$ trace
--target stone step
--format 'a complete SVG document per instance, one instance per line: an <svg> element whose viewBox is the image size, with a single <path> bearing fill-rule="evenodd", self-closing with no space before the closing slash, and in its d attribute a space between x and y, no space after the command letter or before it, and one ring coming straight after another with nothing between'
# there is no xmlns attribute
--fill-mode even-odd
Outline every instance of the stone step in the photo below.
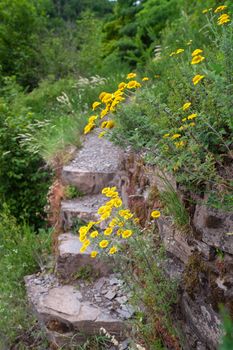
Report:
<svg viewBox="0 0 233 350"><path fill-rule="evenodd" d="M107 278L103 277L92 283L81 281L76 285L60 285L58 279L53 275L38 275L25 276L25 282L29 301L40 322L45 328L48 337L52 342L58 346L62 346L69 345L72 339L78 344L83 343L88 337L100 334L100 329L103 328L113 336L114 335L118 341L125 339L129 330L130 330L125 321L133 317L133 312L132 308L128 303L128 297L125 296L123 290L123 283L114 274Z"/></svg>
<svg viewBox="0 0 233 350"><path fill-rule="evenodd" d="M61 234L58 238L58 254L56 260L56 272L59 278L65 281L70 281L76 278L83 271L88 268L88 272L91 278L109 275L112 270L110 260L108 263L97 258L91 258L90 254L93 249L89 246L85 252L81 254L80 249L82 244L79 240L78 236L71 233Z"/></svg>
<svg viewBox="0 0 233 350"><path fill-rule="evenodd" d="M99 220L99 216L97 213L98 208L104 204L108 199L104 196L100 194L96 195L89 195L78 198L80 199L66 200L61 202L61 220L64 231L70 230L72 228L75 218L85 222L91 221L95 221Z"/></svg>
<svg viewBox="0 0 233 350"><path fill-rule="evenodd" d="M123 160L123 151L106 139L102 138L98 138L98 130L85 136L83 142L83 146L77 153L76 157L68 165L63 167L62 178L64 185L73 185L78 188L79 191L84 194L95 194L100 193L103 188L109 186L116 186L121 188L120 170L122 170Z"/></svg>

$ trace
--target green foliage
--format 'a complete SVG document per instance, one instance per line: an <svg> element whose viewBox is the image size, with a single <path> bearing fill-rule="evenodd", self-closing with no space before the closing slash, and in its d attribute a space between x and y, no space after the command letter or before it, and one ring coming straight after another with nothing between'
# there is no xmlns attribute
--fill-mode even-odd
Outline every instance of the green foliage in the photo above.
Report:
<svg viewBox="0 0 233 350"><path fill-rule="evenodd" d="M18 96L19 100L22 95L15 84L14 80L7 80L3 90L4 96L1 101L0 116L0 189L1 207L4 202L8 204L14 216L21 220L23 219L28 221L33 225L37 227L42 222L44 210L43 209L46 203L46 194L48 190L50 179L50 175L44 168L44 164L42 158L31 153L20 145L19 134L25 131L32 120L32 115L30 112L13 110L12 101Z"/></svg>
<svg viewBox="0 0 233 350"><path fill-rule="evenodd" d="M223 327L224 335L222 338L220 345L218 349L221 350L231 350L233 347L233 323L231 318L229 314L222 308L221 313L222 313L223 321Z"/></svg>
<svg viewBox="0 0 233 350"><path fill-rule="evenodd" d="M27 311L23 281L25 275L33 273L44 266L45 260L49 251L50 243L50 237L48 233L42 230L37 235L25 223L21 226L17 224L16 220L10 213L6 206L0 214L0 271L1 275L0 286L0 330L1 338L5 337L10 344L15 338L26 330L32 320Z"/></svg>
<svg viewBox="0 0 233 350"><path fill-rule="evenodd" d="M69 185L65 187L65 192L64 190L65 196L67 199L71 199L79 197L82 197L84 194L74 186L70 185Z"/></svg>
<svg viewBox="0 0 233 350"><path fill-rule="evenodd" d="M173 173L178 183L185 186L189 190L202 196L204 193L217 195L223 204L231 198L230 165L232 157L232 134L233 128L231 111L232 98L232 84L230 71L232 71L233 53L231 49L232 35L232 26L221 27L217 25L218 15L208 14L208 20L200 10L201 21L206 30L198 33L199 43L189 42L189 37L184 32L178 41L174 42L174 36L165 38L166 48L162 49L161 56L148 65L150 76L157 75L148 86L136 94L136 99L133 99L117 113L117 128L113 133L113 139L117 142L129 143L136 149L144 148L146 161L156 164L165 171ZM197 48L204 49L205 62L195 65L191 65L191 53ZM206 77L202 82L194 86L191 79L197 74L202 74ZM183 53L169 57L170 53L179 48L185 48ZM181 30L183 22L189 22L190 16L175 23ZM185 102L191 102L191 107L185 111L181 108ZM206 41L207 46L199 46ZM171 31L174 35L174 27L171 27ZM222 191L218 191L221 186Z"/></svg>
<svg viewBox="0 0 233 350"><path fill-rule="evenodd" d="M189 223L189 217L188 213L177 192L167 180L165 180L166 187L165 191L161 192L160 195L159 195L165 207L168 212L168 214L172 216L176 225L181 228L187 228Z"/></svg>

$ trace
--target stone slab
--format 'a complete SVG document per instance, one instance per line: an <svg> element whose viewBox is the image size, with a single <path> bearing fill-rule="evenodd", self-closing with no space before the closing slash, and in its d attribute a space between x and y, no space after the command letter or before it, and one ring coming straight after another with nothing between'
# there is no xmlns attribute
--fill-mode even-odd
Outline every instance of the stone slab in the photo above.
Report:
<svg viewBox="0 0 233 350"><path fill-rule="evenodd" d="M220 249L230 254L233 254L233 235L227 235L227 233L233 232L233 213L228 212L224 212L216 209L208 208L202 205L197 205L194 216L193 223L196 230L200 233L202 237L202 241L209 245Z"/></svg>

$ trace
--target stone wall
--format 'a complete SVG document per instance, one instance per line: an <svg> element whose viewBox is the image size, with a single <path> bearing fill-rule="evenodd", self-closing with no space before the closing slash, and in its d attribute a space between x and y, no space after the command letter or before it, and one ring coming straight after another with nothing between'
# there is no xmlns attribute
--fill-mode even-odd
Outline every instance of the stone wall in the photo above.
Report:
<svg viewBox="0 0 233 350"><path fill-rule="evenodd" d="M219 305L223 304L233 317L233 235L229 235L233 230L233 213L228 213L218 210L209 208L204 205L205 199L199 198L198 203L186 208L190 216L190 226L185 230L181 230L174 225L172 217L162 215L158 222L158 229L161 240L165 247L168 257L168 272L170 276L175 276L179 278L179 300L174 317L176 322L183 333L184 342L183 349L216 350L222 333L219 312ZM164 181L160 178L165 176L182 200L185 194L178 187L173 177L163 173L156 167L145 165L139 156L129 152L125 159L125 169L127 174L127 181L124 189L130 209L136 213L142 225L148 220L153 209L163 209L159 199L159 193L165 190Z"/></svg>

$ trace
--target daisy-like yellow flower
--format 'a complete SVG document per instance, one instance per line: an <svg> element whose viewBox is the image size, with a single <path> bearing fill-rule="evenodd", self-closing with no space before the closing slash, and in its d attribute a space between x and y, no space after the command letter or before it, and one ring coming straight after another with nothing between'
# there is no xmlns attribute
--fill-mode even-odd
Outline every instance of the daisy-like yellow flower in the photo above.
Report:
<svg viewBox="0 0 233 350"><path fill-rule="evenodd" d="M92 257L90 258L95 258L98 254L98 252L96 251L92 251L90 255Z"/></svg>
<svg viewBox="0 0 233 350"><path fill-rule="evenodd" d="M141 87L141 84L135 80L130 81L127 85L127 88L130 89L137 88Z"/></svg>
<svg viewBox="0 0 233 350"><path fill-rule="evenodd" d="M179 133L175 134L170 138L173 140L181 137L181 134L177 134Z"/></svg>
<svg viewBox="0 0 233 350"><path fill-rule="evenodd" d="M187 120L186 116L185 118L182 119L182 122L188 121Z"/></svg>
<svg viewBox="0 0 233 350"><path fill-rule="evenodd" d="M228 14L225 14L221 15L218 19L218 25L222 25L227 23L230 22L230 16Z"/></svg>
<svg viewBox="0 0 233 350"><path fill-rule="evenodd" d="M117 230L116 234L119 236L121 236L124 231L121 227L120 229Z"/></svg>
<svg viewBox="0 0 233 350"><path fill-rule="evenodd" d="M122 200L119 198L115 198L114 201L114 205L116 208L120 208L118 207L122 206Z"/></svg>
<svg viewBox="0 0 233 350"><path fill-rule="evenodd" d="M161 214L160 215L160 211L156 210L155 210L151 212L151 216L154 220L155 219L159 218Z"/></svg>
<svg viewBox="0 0 233 350"><path fill-rule="evenodd" d="M122 82L118 85L118 89L122 90L126 88L127 86L128 85L124 82Z"/></svg>
<svg viewBox="0 0 233 350"><path fill-rule="evenodd" d="M138 75L135 73L129 73L126 78L128 79L132 79L136 77Z"/></svg>
<svg viewBox="0 0 233 350"><path fill-rule="evenodd" d="M197 55L193 57L191 63L193 65L198 64L204 60L205 60L205 57L204 57L200 55Z"/></svg>
<svg viewBox="0 0 233 350"><path fill-rule="evenodd" d="M107 240L102 240L99 244L100 248L105 248L109 245L109 241Z"/></svg>
<svg viewBox="0 0 233 350"><path fill-rule="evenodd" d="M115 228L113 227L117 226L118 222L118 219L115 218L114 217L110 223L109 222L109 227L111 228Z"/></svg>
<svg viewBox="0 0 233 350"><path fill-rule="evenodd" d="M177 149L184 147L185 143L184 141L178 141L180 142L175 142L175 145Z"/></svg>
<svg viewBox="0 0 233 350"><path fill-rule="evenodd" d="M92 105L92 109L93 111L98 107L102 104L101 103L96 101L96 103L95 101Z"/></svg>
<svg viewBox="0 0 233 350"><path fill-rule="evenodd" d="M79 238L79 240L82 244L86 239L86 235L80 235Z"/></svg>
<svg viewBox="0 0 233 350"><path fill-rule="evenodd" d="M101 215L100 220L103 221L110 217L111 213L111 211L107 211Z"/></svg>
<svg viewBox="0 0 233 350"><path fill-rule="evenodd" d="M91 231L90 236L92 238L96 238L99 234L100 233L96 230L92 232Z"/></svg>
<svg viewBox="0 0 233 350"><path fill-rule="evenodd" d="M97 118L98 120L98 116L96 115L89 117L88 121L89 123L93 123Z"/></svg>
<svg viewBox="0 0 233 350"><path fill-rule="evenodd" d="M99 99L102 101L104 97L107 93L106 92L102 92L101 94L100 92Z"/></svg>
<svg viewBox="0 0 233 350"><path fill-rule="evenodd" d="M163 138L167 138L171 135L168 133L167 133L163 135Z"/></svg>
<svg viewBox="0 0 233 350"><path fill-rule="evenodd" d="M190 127L194 127L196 124L193 122L192 121L189 125Z"/></svg>
<svg viewBox="0 0 233 350"><path fill-rule="evenodd" d="M106 93L103 98L102 101L102 102L106 104L112 101L112 100L114 96L112 94L108 93Z"/></svg>
<svg viewBox="0 0 233 350"><path fill-rule="evenodd" d="M109 112L109 108L107 107L101 111L100 116L101 119L105 117L108 113Z"/></svg>
<svg viewBox="0 0 233 350"><path fill-rule="evenodd" d="M83 246L88 247L90 244L91 243L89 239L87 239L83 242Z"/></svg>
<svg viewBox="0 0 233 350"><path fill-rule="evenodd" d="M106 131L102 131L98 136L98 138L102 138L106 133Z"/></svg>
<svg viewBox="0 0 233 350"><path fill-rule="evenodd" d="M203 79L206 77L203 75L196 75L192 80L193 84L196 85Z"/></svg>
<svg viewBox="0 0 233 350"><path fill-rule="evenodd" d="M86 246L82 246L80 249L80 252L83 253L86 251L87 247Z"/></svg>
<svg viewBox="0 0 233 350"><path fill-rule="evenodd" d="M108 122L107 120L107 123L105 127L105 128L110 129L111 129L115 126L115 122L113 120L109 120Z"/></svg>
<svg viewBox="0 0 233 350"><path fill-rule="evenodd" d="M204 51L201 49L197 49L192 52L192 57L196 56L202 53Z"/></svg>
<svg viewBox="0 0 233 350"><path fill-rule="evenodd" d="M195 119L197 116L197 114L195 113L190 115L186 118L189 120Z"/></svg>
<svg viewBox="0 0 233 350"><path fill-rule="evenodd" d="M142 81L148 81L150 79L148 77L144 77L143 76Z"/></svg>
<svg viewBox="0 0 233 350"><path fill-rule="evenodd" d="M226 5L221 5L223 6L218 6L214 11L214 13L218 13L225 10L227 7Z"/></svg>
<svg viewBox="0 0 233 350"><path fill-rule="evenodd" d="M88 227L86 226L82 226L78 229L80 230L78 231L80 235L84 235L87 234L88 230Z"/></svg>
<svg viewBox="0 0 233 350"><path fill-rule="evenodd" d="M129 211L131 210L125 209L127 210L120 210L119 213L120 216L127 220L133 217L133 214Z"/></svg>
<svg viewBox="0 0 233 350"><path fill-rule="evenodd" d="M191 102L186 102L182 107L183 111L184 111L190 108L191 104Z"/></svg>
<svg viewBox="0 0 233 350"><path fill-rule="evenodd" d="M95 124L93 123L89 123L85 126L84 130L84 134L88 134L95 126Z"/></svg>
<svg viewBox="0 0 233 350"><path fill-rule="evenodd" d="M123 230L122 236L125 240L126 239L130 237L133 233L132 230L125 230L124 232Z"/></svg>
<svg viewBox="0 0 233 350"><path fill-rule="evenodd" d="M180 54L184 52L184 49L182 48L178 48L180 49L177 49L175 53L176 55L179 54Z"/></svg>
<svg viewBox="0 0 233 350"><path fill-rule="evenodd" d="M111 235L111 234L113 230L111 227L109 227L104 230L104 235L108 236Z"/></svg>
<svg viewBox="0 0 233 350"><path fill-rule="evenodd" d="M117 252L117 248L114 246L109 250L109 254L112 255L116 253Z"/></svg>

